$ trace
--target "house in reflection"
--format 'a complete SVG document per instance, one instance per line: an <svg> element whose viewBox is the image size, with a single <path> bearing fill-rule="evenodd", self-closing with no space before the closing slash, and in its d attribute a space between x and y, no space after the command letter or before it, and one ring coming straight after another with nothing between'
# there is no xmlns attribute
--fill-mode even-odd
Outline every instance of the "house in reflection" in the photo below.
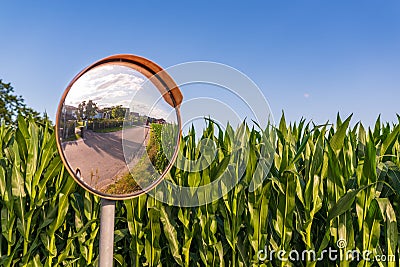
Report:
<svg viewBox="0 0 400 267"><path fill-rule="evenodd" d="M161 124L165 124L166 123L165 119L161 118L162 119L157 119L156 118L155 123Z"/></svg>
<svg viewBox="0 0 400 267"><path fill-rule="evenodd" d="M166 123L165 119L162 118L158 119L150 117L148 117L147 120L146 125L149 125L151 123L164 124Z"/></svg>
<svg viewBox="0 0 400 267"><path fill-rule="evenodd" d="M103 109L103 110L98 111L96 114L96 115L93 116L93 119L110 119L111 117L111 111L107 111Z"/></svg>
<svg viewBox="0 0 400 267"><path fill-rule="evenodd" d="M62 115L64 116L64 120L76 120L77 118L77 110L79 110L75 107L70 105L64 105L62 111Z"/></svg>
<svg viewBox="0 0 400 267"><path fill-rule="evenodd" d="M130 112L130 113L131 118L139 118L140 116L141 115L137 112Z"/></svg>

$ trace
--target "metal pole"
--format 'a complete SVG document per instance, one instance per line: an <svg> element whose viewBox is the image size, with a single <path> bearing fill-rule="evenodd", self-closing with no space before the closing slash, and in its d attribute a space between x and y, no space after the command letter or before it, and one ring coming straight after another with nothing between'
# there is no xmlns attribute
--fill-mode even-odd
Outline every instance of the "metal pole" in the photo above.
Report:
<svg viewBox="0 0 400 267"><path fill-rule="evenodd" d="M99 257L99 267L113 267L114 233L114 223L115 211L115 201L102 198L101 199L100 224L100 234Z"/></svg>

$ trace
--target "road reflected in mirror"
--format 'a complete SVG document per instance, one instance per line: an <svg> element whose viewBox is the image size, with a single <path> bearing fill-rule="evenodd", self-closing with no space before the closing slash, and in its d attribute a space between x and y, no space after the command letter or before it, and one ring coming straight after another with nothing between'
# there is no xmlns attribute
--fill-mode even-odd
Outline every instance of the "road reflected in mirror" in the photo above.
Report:
<svg viewBox="0 0 400 267"><path fill-rule="evenodd" d="M77 179L88 188L110 196L123 196L147 190L157 183L170 163L164 152L171 154L175 151L179 136L178 117L176 109L166 102L155 84L138 71L128 67L115 64L109 64L92 69L85 73L73 84L65 97L58 120L58 131L62 150L67 166ZM161 137L168 136L170 146L163 149Z"/></svg>

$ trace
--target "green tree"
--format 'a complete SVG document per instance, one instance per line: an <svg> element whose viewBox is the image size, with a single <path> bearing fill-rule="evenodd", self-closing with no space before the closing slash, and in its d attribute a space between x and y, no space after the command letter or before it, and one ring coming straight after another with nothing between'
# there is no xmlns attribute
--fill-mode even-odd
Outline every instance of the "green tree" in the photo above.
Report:
<svg viewBox="0 0 400 267"><path fill-rule="evenodd" d="M96 114L98 110L97 104L95 103L91 100L90 99L86 105L85 110L85 115L87 119L92 119Z"/></svg>
<svg viewBox="0 0 400 267"><path fill-rule="evenodd" d="M84 100L83 102L79 104L77 109L76 112L75 111L78 121L82 121L84 117L84 110L86 106L86 102Z"/></svg>
<svg viewBox="0 0 400 267"><path fill-rule="evenodd" d="M88 100L88 102L84 101L80 102L75 112L78 122L79 121L86 119L92 119L97 113L99 109L97 105L98 104L92 101L94 100Z"/></svg>
<svg viewBox="0 0 400 267"><path fill-rule="evenodd" d="M37 121L42 122L48 120L46 114L43 119L38 112L29 107L24 103L24 99L20 96L16 95L13 88L10 83L4 83L0 78L0 120L7 124L11 124L15 122L16 117L20 112L24 117L31 116Z"/></svg>
<svg viewBox="0 0 400 267"><path fill-rule="evenodd" d="M111 113L111 117L114 119L123 119L125 118L126 108L122 108L124 107L121 105L116 105L118 106L114 106L110 109L112 109Z"/></svg>

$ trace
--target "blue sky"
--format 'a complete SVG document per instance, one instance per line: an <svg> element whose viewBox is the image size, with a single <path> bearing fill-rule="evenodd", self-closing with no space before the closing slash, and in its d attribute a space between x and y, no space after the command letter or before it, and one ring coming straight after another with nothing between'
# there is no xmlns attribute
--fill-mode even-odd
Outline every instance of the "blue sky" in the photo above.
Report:
<svg viewBox="0 0 400 267"><path fill-rule="evenodd" d="M231 66L246 74L260 87L270 104L275 120L280 117L281 110L285 111L287 120L296 121L302 116L320 123L334 119L338 110L344 117L354 112L354 119L371 125L380 113L383 120L394 122L399 111L400 84L400 1L347 1L330 1L126 1L2 1L0 20L0 79L12 83L16 92L24 97L28 105L39 111L46 110L53 119L62 91L77 72L94 61L113 54L128 53L144 56L166 67L189 61L202 60L220 62Z"/></svg>

